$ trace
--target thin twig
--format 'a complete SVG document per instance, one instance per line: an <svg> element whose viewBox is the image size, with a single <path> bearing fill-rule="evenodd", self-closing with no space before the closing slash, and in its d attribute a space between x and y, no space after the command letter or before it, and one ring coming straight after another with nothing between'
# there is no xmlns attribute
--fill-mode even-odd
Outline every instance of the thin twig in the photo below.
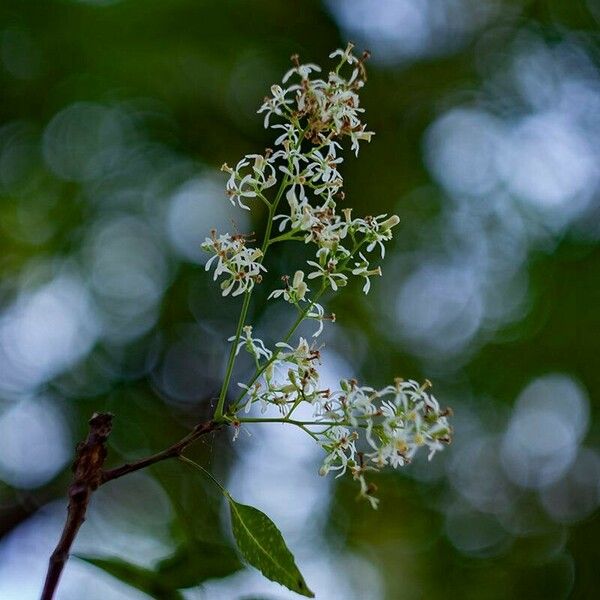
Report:
<svg viewBox="0 0 600 600"><path fill-rule="evenodd" d="M170 458L179 457L186 448L200 437L209 433L221 427L224 424L212 420L197 425L189 434L171 446L162 451L150 456L130 463L126 463L119 467L103 472L101 484L105 483L128 474L147 467L156 463Z"/></svg>
<svg viewBox="0 0 600 600"><path fill-rule="evenodd" d="M71 547L84 520L91 495L99 486L120 477L142 469L169 458L179 457L186 448L199 438L220 428L224 423L211 420L197 425L190 433L177 442L162 451L150 456L107 471L102 470L107 453L106 442L112 427L112 414L94 414L89 422L90 428L86 441L78 445L76 458L73 465L74 476L68 492L69 500L67 517L60 540L50 558L46 579L40 600L52 600L57 588L60 577L68 558Z"/></svg>

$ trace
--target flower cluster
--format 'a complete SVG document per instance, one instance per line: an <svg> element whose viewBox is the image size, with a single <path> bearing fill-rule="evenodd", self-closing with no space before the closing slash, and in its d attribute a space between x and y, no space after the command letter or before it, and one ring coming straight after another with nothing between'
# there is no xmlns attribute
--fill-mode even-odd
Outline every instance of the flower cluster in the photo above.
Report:
<svg viewBox="0 0 600 600"><path fill-rule="evenodd" d="M273 147L262 154L248 154L232 168L226 164L221 168L230 175L226 187L230 202L248 211L254 202L264 203L268 209L268 221L261 249L247 247L249 236L211 233L203 247L214 254L205 267L215 266L214 279L224 274L223 295L246 293L236 334L228 339L232 344L228 366L216 413L217 417L224 415L238 430L241 422L280 421L299 426L316 440L326 453L320 473L350 471L360 485L360 493L376 508L375 487L367 482L367 472L408 464L420 447L428 447L430 458L452 439L447 410L442 410L425 385L399 379L392 385L378 390L360 385L354 380L342 380L339 390L322 389L319 373L321 348L301 337L295 346L288 343L301 322L313 319L318 325L312 338L320 336L325 320L336 320L318 302L325 290L338 291L354 277L363 279L363 293L370 292L372 278L382 276L381 266L372 263L385 256L385 249L399 220L397 215L353 217L351 208L337 209L338 202L344 200L341 152L346 141L357 156L362 142L369 142L373 135L364 124L358 95L366 80L365 61L368 56L355 57L352 44L329 55L338 63L327 76L319 77L320 67L314 64L301 64L297 56L292 57L294 65L283 78L282 85L274 85L258 112L264 114L264 126L277 132ZM281 342L269 349L245 322L253 286L262 280L264 254L274 244L287 241L301 243L314 250L303 268L281 278L283 286L270 292L269 299L280 299L294 306L299 316ZM235 359L242 347L253 357L257 370L248 383L237 383L243 391L225 414L224 405ZM265 413L270 407L281 414L280 418L242 416L255 406ZM301 403L309 407L313 415L309 422L292 419Z"/></svg>
<svg viewBox="0 0 600 600"><path fill-rule="evenodd" d="M258 112L265 114L265 126L277 131L273 149L267 149L264 154L248 154L232 168L225 164L221 168L230 175L226 187L231 202L249 210L248 201L261 200L274 212L285 197L289 211L269 215L279 223L279 237L265 242L296 240L317 246L316 256L307 263L311 270L307 278L318 279L323 290L329 287L334 291L346 284L351 275L365 278L363 291L368 294L371 277L382 274L380 267L372 267L366 255L379 246L383 259L385 243L392 239L392 229L399 221L397 216L380 215L376 217L352 218L350 208L337 213L337 202L344 197L342 176L338 169L344 160L340 154L345 139L349 139L352 150L358 155L361 141L371 141L372 134L361 121L362 113L358 93L366 81L364 62L368 55L357 58L352 52L353 47L350 43L346 49L334 52L329 57L338 59L337 66L324 78L310 78L322 70L316 64L300 64L297 56L292 57L295 66L283 77L284 87L274 85ZM274 195L269 192L277 183L279 187ZM360 251L360 263L352 263Z"/></svg>
<svg viewBox="0 0 600 600"><path fill-rule="evenodd" d="M395 379L395 383L378 390L358 384L357 380L341 380L339 390L323 389L319 384L320 351L301 338L296 348L279 342L277 352L270 356L261 378L250 386L239 384L246 392L245 412L249 412L254 403L260 404L263 413L271 406L275 406L288 421L301 402L312 405L314 421L301 424L327 453L319 473L325 475L332 471L339 471L338 477L349 471L360 484L360 494L376 508L378 500L374 495L375 487L366 482L366 473L378 471L387 466L397 468L409 464L420 447L427 447L429 460L450 441L452 432L448 420L450 409L441 409L435 397L427 391L431 384L427 381L421 385L412 380Z"/></svg>
<svg viewBox="0 0 600 600"><path fill-rule="evenodd" d="M284 84L294 76L300 81L284 89L275 85L259 111L265 113L265 125L269 126L272 116L283 122L271 126L284 131L276 141L281 148L272 154L271 160L280 159L288 164L279 167L289 186L285 195L290 212L275 216L283 239L297 239L317 246L316 257L307 263L313 270L307 277L319 279L323 288L330 287L335 291L346 284L349 275L359 275L365 278L364 292L369 293L370 277L381 274L380 267L370 268L369 261L362 253L360 264L352 268L352 258L362 249L369 253L379 246L384 257L383 243L392 239L391 229L400 221L397 216L381 216L351 219L351 209L344 209L341 215L336 212L338 200L343 199L343 179L338 169L344 159L339 155L344 138L350 138L352 148L357 155L362 141L370 141L372 134L361 121L363 110L360 106L358 92L366 80L364 65L366 54L360 59L352 55L352 44L331 54L331 58L339 57L339 63L326 79L311 79L311 74L321 70L316 64L302 65L294 56L295 66L284 76ZM351 71L347 78L342 75L345 65L350 65ZM303 139L310 143L306 149L302 144Z"/></svg>
<svg viewBox="0 0 600 600"><path fill-rule="evenodd" d="M363 62L369 57L367 52L360 59L352 53L353 45L349 43L345 50L337 50L331 54L330 58L340 57L337 66L325 79L311 79L311 74L321 72L321 68L314 64L300 64L298 55L291 56L294 66L283 77L282 83L285 84L294 77L300 80L286 88L275 85L271 88L272 95L266 99L258 113L265 113L265 127L269 126L271 117L275 115L289 121L304 120L307 125L304 129L306 138L311 142L320 144L335 137L350 136L353 150L358 153L359 141L369 141L374 133L366 131L366 126L362 124L360 116L365 110L360 108L358 92L364 85L367 77ZM344 77L340 72L345 65L350 65L351 71L349 77Z"/></svg>
<svg viewBox="0 0 600 600"><path fill-rule="evenodd" d="M320 472L324 475L333 470L340 471L340 476L349 468L354 478L360 482L361 495L366 497L375 508L378 500L373 496L374 488L366 483L365 474L369 471L379 470L388 465L395 468L408 464L421 446L429 449L429 459L451 441L451 429L448 422L449 410L442 410L434 397L426 391L431 384L427 382L421 386L416 381L397 379L394 384L379 390L359 385L354 379L341 381L341 390L331 395L322 405L318 417L326 427L319 434L321 444L327 454Z"/></svg>
<svg viewBox="0 0 600 600"><path fill-rule="evenodd" d="M202 248L213 255L207 262L204 268L208 271L215 263L215 269L213 279L215 280L221 275L225 275L225 280L221 283L222 295L226 296L233 290L232 296L236 296L252 289L255 283L260 282L262 278L261 271L266 271L261 262L263 252L259 249L246 247L247 236L225 234L217 235L216 230L211 230L211 236L202 244Z"/></svg>
<svg viewBox="0 0 600 600"><path fill-rule="evenodd" d="M304 338L300 338L299 343L295 348L286 343L281 342L277 344L278 351L267 364L264 370L264 377L257 381L251 387L244 384L237 384L248 393L244 411L249 412L254 402L259 402L264 413L270 405L278 407L282 414L289 416L301 402L315 403L323 396L329 394L328 390L320 390L318 366L320 362L320 354L319 350L310 345Z"/></svg>

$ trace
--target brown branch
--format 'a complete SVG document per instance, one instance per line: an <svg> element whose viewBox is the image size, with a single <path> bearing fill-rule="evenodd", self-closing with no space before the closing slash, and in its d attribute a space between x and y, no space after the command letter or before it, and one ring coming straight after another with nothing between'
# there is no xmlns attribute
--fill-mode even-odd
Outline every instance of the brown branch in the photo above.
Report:
<svg viewBox="0 0 600 600"><path fill-rule="evenodd" d="M164 450L148 457L105 471L103 465L107 453L105 444L112 428L112 414L94 414L89 422L90 428L87 440L78 445L76 458L73 467L74 476L68 492L69 500L67 517L60 540L50 558L48 570L42 594L41 600L52 600L71 548L78 531L85 520L85 516L91 495L99 486L120 477L147 467L166 459L180 456L185 449L200 437L220 428L223 424L212 420L196 425L192 431L180 440Z"/></svg>
<svg viewBox="0 0 600 600"><path fill-rule="evenodd" d="M143 469L156 463L167 459L180 456L186 448L200 437L220 428L223 424L213 421L207 421L207 422L196 425L194 429L186 436L171 446L162 451L155 454L130 463L126 463L119 467L103 472L102 477L101 484L105 483L141 469Z"/></svg>
<svg viewBox="0 0 600 600"><path fill-rule="evenodd" d="M67 518L59 541L50 558L47 574L42 594L41 600L51 600L54 594L74 540L80 527L84 521L91 493L101 484L102 467L107 453L105 443L111 431L112 425L112 414L94 414L89 422L90 429L86 441L78 445L76 458L73 467L74 476L68 491L69 502Z"/></svg>

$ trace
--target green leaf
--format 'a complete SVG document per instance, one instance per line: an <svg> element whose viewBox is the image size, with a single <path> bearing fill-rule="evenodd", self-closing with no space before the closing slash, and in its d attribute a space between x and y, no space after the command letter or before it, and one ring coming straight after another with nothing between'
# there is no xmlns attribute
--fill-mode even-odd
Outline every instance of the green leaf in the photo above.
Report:
<svg viewBox="0 0 600 600"><path fill-rule="evenodd" d="M223 544L207 542L186 543L178 548L174 554L161 561L157 567L157 574L161 581L174 589L182 589L196 586L211 578L221 578L229 575L241 568L241 564L234 550Z"/></svg>
<svg viewBox="0 0 600 600"><path fill-rule="evenodd" d="M310 591L297 567L293 556L287 547L281 533L269 517L254 507L237 503L227 494L230 507L233 533L241 553L247 562L258 569L267 578L283 585L289 589L307 597L314 597L314 594Z"/></svg>
<svg viewBox="0 0 600 600"><path fill-rule="evenodd" d="M89 563L99 568L119 580L147 594L151 597L157 600L184 600L183 596L174 587L166 585L155 572L127 562L120 559L110 558L104 558L76 555L80 559Z"/></svg>

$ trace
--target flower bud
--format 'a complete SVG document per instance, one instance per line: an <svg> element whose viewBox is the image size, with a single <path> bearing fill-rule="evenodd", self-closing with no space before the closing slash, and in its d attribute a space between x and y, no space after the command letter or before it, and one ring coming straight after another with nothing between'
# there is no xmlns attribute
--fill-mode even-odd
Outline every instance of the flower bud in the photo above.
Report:
<svg viewBox="0 0 600 600"><path fill-rule="evenodd" d="M380 229L384 231L386 231L396 226L400 221L399 217L397 215L393 215L390 217L380 225Z"/></svg>
<svg viewBox="0 0 600 600"><path fill-rule="evenodd" d="M302 284L304 279L304 272L301 270L297 270L294 275L293 282L293 287L296 288Z"/></svg>

